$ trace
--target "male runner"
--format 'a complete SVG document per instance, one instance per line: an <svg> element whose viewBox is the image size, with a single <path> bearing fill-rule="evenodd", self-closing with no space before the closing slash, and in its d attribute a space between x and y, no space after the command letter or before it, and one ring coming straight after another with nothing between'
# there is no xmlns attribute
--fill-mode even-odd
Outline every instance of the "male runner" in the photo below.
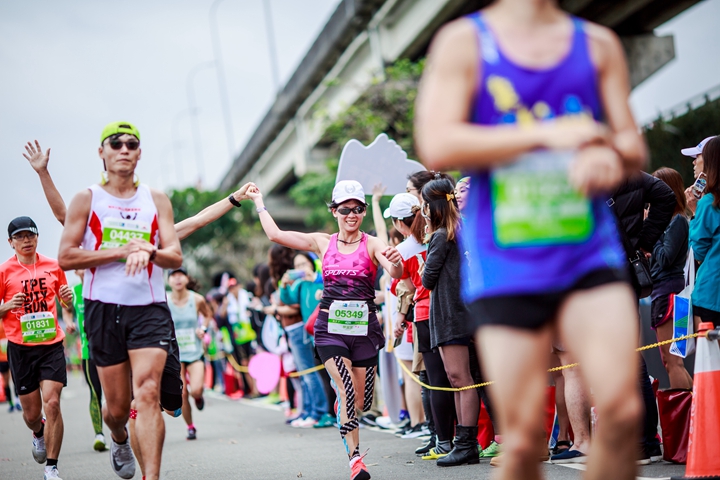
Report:
<svg viewBox="0 0 720 480"><path fill-rule="evenodd" d="M604 201L626 172L635 171L645 162L646 151L628 105L629 81L622 47L616 35L608 29L567 15L551 0L498 0L482 11L448 24L434 38L418 101L415 136L420 156L431 169L463 168L472 174L472 187L464 213L462 243L469 257L463 276L464 298L479 325L478 346L488 377L498 379L490 391L497 410L504 442L499 479L539 479L537 436L541 429L551 343L555 335L581 364L583 377L593 392L600 422L589 453L586 478L624 480L634 479L640 404L637 385L637 357L638 325L636 303L625 278L626 261L611 212Z"/></svg>
<svg viewBox="0 0 720 480"><path fill-rule="evenodd" d="M33 431L33 457L38 464L46 462L44 479L60 479L57 467L63 436L64 428L60 405L61 390L67 383L65 358L62 341L65 335L59 325L55 302L57 296L66 304L72 301L72 294L63 271L56 260L37 254L38 232L36 224L28 217L17 217L8 226L9 243L16 253L0 267L0 317L8 339L7 354L13 379L18 391L26 425Z"/></svg>
<svg viewBox="0 0 720 480"><path fill-rule="evenodd" d="M153 480L159 478L164 432L164 423L159 409L161 376L174 335L173 323L165 299L163 268L178 268L183 261L177 234L174 228L172 207L166 195L139 183L135 178L135 170L141 155L139 130L128 122L115 122L106 126L102 133L98 153L104 164L103 181L76 195L69 207L60 246L59 261L64 268L86 269L83 293L85 300L85 329L88 336L91 354L97 365L106 400L103 410L104 419L111 431L111 464L114 472L122 478L132 478L135 473L135 463L126 428L133 393L137 407L136 428L140 453L144 458L146 479Z"/></svg>

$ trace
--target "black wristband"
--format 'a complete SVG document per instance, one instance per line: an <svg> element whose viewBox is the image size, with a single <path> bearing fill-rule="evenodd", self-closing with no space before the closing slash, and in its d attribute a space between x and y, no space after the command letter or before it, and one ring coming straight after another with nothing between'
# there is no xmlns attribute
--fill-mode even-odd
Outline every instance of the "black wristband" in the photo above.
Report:
<svg viewBox="0 0 720 480"><path fill-rule="evenodd" d="M155 248L149 258L149 261L153 261L155 258L157 254L158 249L156 248Z"/></svg>
<svg viewBox="0 0 720 480"><path fill-rule="evenodd" d="M233 195L232 193L231 195L229 195L228 199L231 204L236 207L241 207L241 203L236 200Z"/></svg>

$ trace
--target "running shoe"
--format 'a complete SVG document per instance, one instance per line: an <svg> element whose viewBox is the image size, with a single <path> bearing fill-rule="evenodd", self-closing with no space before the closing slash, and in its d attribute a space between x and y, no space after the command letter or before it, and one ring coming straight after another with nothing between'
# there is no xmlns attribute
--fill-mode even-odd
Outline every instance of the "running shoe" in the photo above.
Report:
<svg viewBox="0 0 720 480"><path fill-rule="evenodd" d="M586 463L588 457L583 453L577 450L567 450L563 452L556 455L552 455L550 458L551 463L555 464L559 464Z"/></svg>
<svg viewBox="0 0 720 480"><path fill-rule="evenodd" d="M134 477L136 468L135 467L135 460L129 440L129 435L127 436L125 444L117 444L111 436L111 442L110 454L111 466L115 474L124 479L130 479Z"/></svg>
<svg viewBox="0 0 720 480"><path fill-rule="evenodd" d="M44 436L40 438L35 437L33 432L33 443L32 454L35 461L40 464L45 463L47 458L47 455ZM44 417L42 420L43 426L47 420Z"/></svg>
<svg viewBox="0 0 720 480"><path fill-rule="evenodd" d="M367 468L364 463L362 457L359 457L351 466L351 480L367 480L372 479L370 475Z"/></svg>
<svg viewBox="0 0 720 480"><path fill-rule="evenodd" d="M22 412L23 410L23 409L20 402L18 398L16 398L15 401L14 405L17 412Z"/></svg>
<svg viewBox="0 0 720 480"><path fill-rule="evenodd" d="M10 404L8 409L8 413L12 413L15 409L14 405L12 404Z"/></svg>
<svg viewBox="0 0 720 480"><path fill-rule="evenodd" d="M427 425L423 423L420 423L407 430L404 434L399 437L403 439L407 439L418 438L424 436L431 435Z"/></svg>
<svg viewBox="0 0 720 480"><path fill-rule="evenodd" d="M392 420L387 416L381 416L376 418L376 422L378 427L384 430L388 430L388 429L392 428Z"/></svg>
<svg viewBox="0 0 720 480"><path fill-rule="evenodd" d="M336 426L336 422L335 417L327 413L321 417L317 423L312 427L315 428L325 428L332 427Z"/></svg>
<svg viewBox="0 0 720 480"><path fill-rule="evenodd" d="M394 435L398 437L402 437L404 435L410 430L413 428L408 424L399 428L398 430L394 432Z"/></svg>
<svg viewBox="0 0 720 480"><path fill-rule="evenodd" d="M299 419L291 423L292 428L312 428L319 422L311 417L308 417L303 419Z"/></svg>
<svg viewBox="0 0 720 480"><path fill-rule="evenodd" d="M188 426L187 436L187 440L194 440L197 438L196 435L196 428L193 426L189 427Z"/></svg>
<svg viewBox="0 0 720 480"><path fill-rule="evenodd" d="M204 398L202 395L199 399L193 397L194 399L197 410L201 411L204 409L205 403Z"/></svg>
<svg viewBox="0 0 720 480"><path fill-rule="evenodd" d="M102 433L95 435L94 445L93 443L93 448L95 451L102 452L107 450L107 447L104 436Z"/></svg>
<svg viewBox="0 0 720 480"><path fill-rule="evenodd" d="M500 446L497 442L493 440L490 445L486 448L480 451L479 456L481 458L490 458L498 456L500 453Z"/></svg>
<svg viewBox="0 0 720 480"><path fill-rule="evenodd" d="M644 445L641 449L638 461L638 465L645 465L661 461L663 457L663 454L660 445L656 444L652 445Z"/></svg>
<svg viewBox="0 0 720 480"><path fill-rule="evenodd" d="M373 414L372 413L368 413L360 417L359 422L360 423L364 425L374 427L378 426L376 420L377 417Z"/></svg>
<svg viewBox="0 0 720 480"><path fill-rule="evenodd" d="M62 480L59 475L59 473L57 467L57 466L52 465L54 466L48 467L46 465L44 475L44 480Z"/></svg>

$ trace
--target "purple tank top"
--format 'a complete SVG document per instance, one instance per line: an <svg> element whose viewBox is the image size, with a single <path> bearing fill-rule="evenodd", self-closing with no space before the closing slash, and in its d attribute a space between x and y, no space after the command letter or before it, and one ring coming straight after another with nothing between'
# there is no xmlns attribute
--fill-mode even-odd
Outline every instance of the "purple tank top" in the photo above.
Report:
<svg viewBox="0 0 720 480"><path fill-rule="evenodd" d="M337 250L338 234L333 234L330 239L328 247L322 262L322 271L324 286L323 296L321 302L321 308L328 308L333 300L363 300L367 301L371 310L375 309L374 305L375 291L374 287L377 267L369 256L367 246L367 234L363 233L357 249L352 253L346 255Z"/></svg>
<svg viewBox="0 0 720 480"><path fill-rule="evenodd" d="M618 238L614 217L602 198L596 198L586 201L586 217L585 231L569 240L551 240L510 244L501 242L496 211L502 186L496 173L484 170L467 172L472 178L461 237L462 245L469 260L464 266L463 293L466 301L471 302L480 298L512 294L537 294L567 289L588 272L604 268L624 268L625 262ZM570 50L565 57L552 67L541 69L532 69L516 65L504 55L482 14L478 12L469 16L478 33L481 55L481 75L471 112L471 123L483 125L517 124L522 125L563 117L570 120L583 116L601 120L602 114L595 68L591 61L583 21L572 17L574 28ZM514 176L510 173L506 185L513 186Z"/></svg>

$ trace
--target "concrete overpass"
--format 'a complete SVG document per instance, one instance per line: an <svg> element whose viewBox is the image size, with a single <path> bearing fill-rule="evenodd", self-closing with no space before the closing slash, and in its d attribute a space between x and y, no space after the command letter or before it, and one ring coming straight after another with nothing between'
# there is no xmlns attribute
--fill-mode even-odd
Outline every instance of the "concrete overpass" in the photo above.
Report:
<svg viewBox="0 0 720 480"><path fill-rule="evenodd" d="M433 35L441 25L453 19L484 7L489 0L342 0L306 55L269 110L242 151L237 155L221 183L220 188L228 189L249 180L255 181L269 196L276 218L287 225L301 226L303 215L285 195L288 188L306 172L324 169L325 152L316 145L329 124L329 118L334 118L357 100L374 79L381 75L385 66L401 58L415 59L423 56ZM618 2L603 0L560 0L561 7L571 13L612 28L621 36L629 61L632 85L636 86L674 58L674 45L672 36L658 37L652 33L655 28L700 0L627 0ZM327 115L313 115L314 111L321 107Z"/></svg>

